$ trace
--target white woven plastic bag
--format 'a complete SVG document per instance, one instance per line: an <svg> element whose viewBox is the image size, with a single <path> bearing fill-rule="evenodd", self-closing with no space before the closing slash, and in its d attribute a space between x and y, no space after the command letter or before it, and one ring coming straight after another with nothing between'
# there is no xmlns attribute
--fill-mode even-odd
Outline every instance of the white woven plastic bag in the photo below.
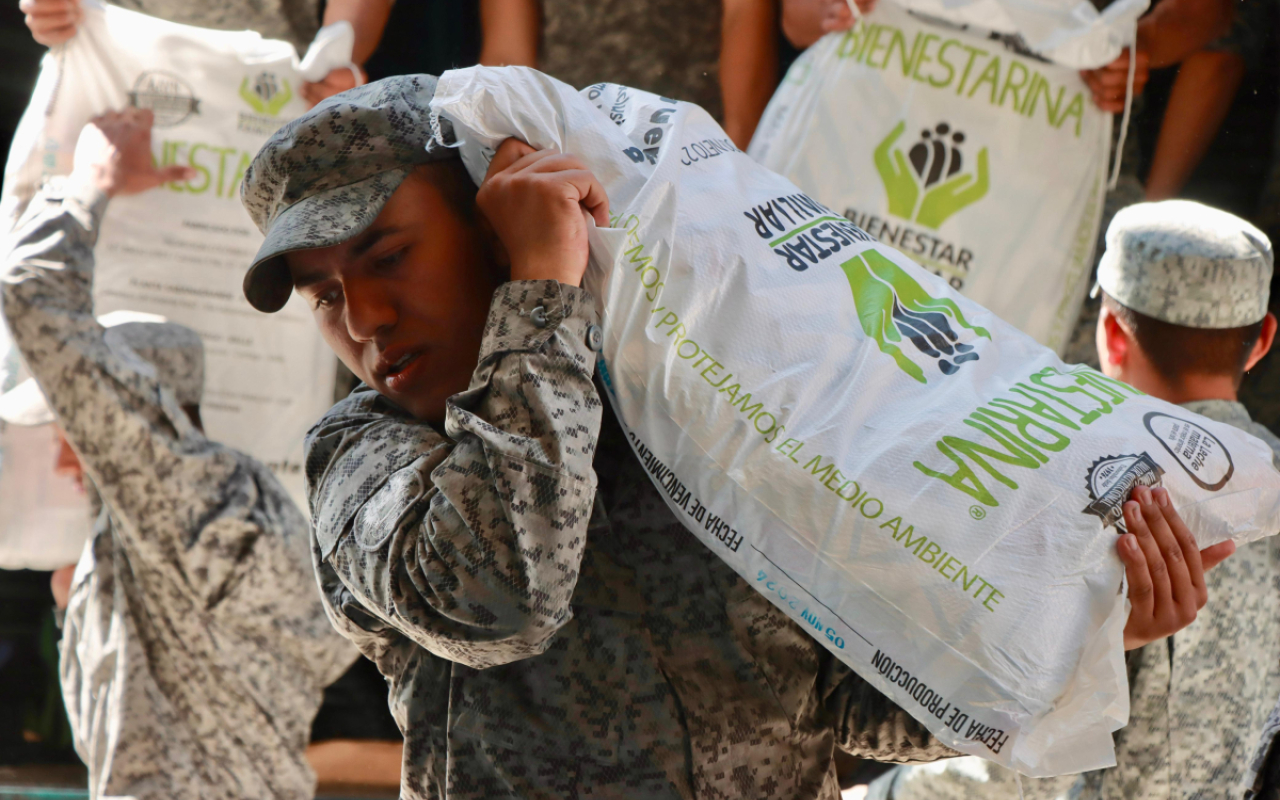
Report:
<svg viewBox="0 0 1280 800"><path fill-rule="evenodd" d="M111 201L95 250L95 314L123 309L156 313L199 331L206 351L206 381L202 416L209 436L269 463L297 498L304 497L301 450L305 430L332 402L335 361L297 298L276 316L256 313L244 299L239 284L262 239L237 197L241 178L253 155L277 127L305 110L294 47L286 42L263 39L258 33L214 31L169 22L90 0L83 0L84 17L74 38L46 54L34 93L11 147L0 198L0 231L6 232L47 177L69 173L78 134L93 115L131 105L151 109L155 115L154 156L157 163L191 165L199 174L190 181Z"/></svg>
<svg viewBox="0 0 1280 800"><path fill-rule="evenodd" d="M598 369L636 451L675 514L711 549L827 648L954 747L1041 777L1114 764L1111 733L1128 716L1122 634L1128 611L1115 544L1118 509L1135 483L1165 485L1203 546L1229 538L1246 541L1280 529L1280 481L1267 446L1237 430L1141 394L1086 368L1065 366L1054 354L741 153L702 109L617 85L596 85L579 92L533 70L472 68L443 75L431 107L461 141L463 159L478 183L496 146L509 137L580 156L609 192L614 227L592 230L587 286L600 303L605 337Z"/></svg>
<svg viewBox="0 0 1280 800"><path fill-rule="evenodd" d="M999 42L918 19L885 0L851 32L826 36L802 55L772 98L749 150L752 156L887 244L893 246L1043 344L1061 352L1068 342L1087 287L1105 190L1112 117L1098 109L1076 71L1015 53Z"/></svg>

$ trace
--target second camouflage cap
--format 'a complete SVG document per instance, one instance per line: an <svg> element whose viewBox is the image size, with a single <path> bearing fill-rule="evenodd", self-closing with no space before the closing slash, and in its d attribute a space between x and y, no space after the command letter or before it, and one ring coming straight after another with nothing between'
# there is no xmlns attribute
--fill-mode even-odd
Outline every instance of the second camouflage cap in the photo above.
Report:
<svg viewBox="0 0 1280 800"><path fill-rule="evenodd" d="M370 227L387 200L416 165L458 157L456 150L432 145L429 105L438 79L429 75L407 75L384 79L330 97L271 136L252 161L242 183L241 200L265 238L244 280L243 290L250 304L262 312L276 312L288 301L292 286L282 256L287 252L338 245Z"/></svg>
<svg viewBox="0 0 1280 800"><path fill-rule="evenodd" d="M1193 201L1171 200L1130 205L1116 214L1106 232L1106 248L1098 267L1097 286L1121 304L1144 315L1183 327L1218 329L1242 327L1256 323L1266 315L1273 264L1272 244L1260 230L1237 216Z"/></svg>

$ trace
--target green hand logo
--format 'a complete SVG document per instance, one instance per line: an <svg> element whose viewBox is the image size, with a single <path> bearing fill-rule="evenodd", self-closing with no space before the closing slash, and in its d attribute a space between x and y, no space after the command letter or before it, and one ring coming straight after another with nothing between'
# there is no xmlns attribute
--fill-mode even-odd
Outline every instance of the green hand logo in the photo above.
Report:
<svg viewBox="0 0 1280 800"><path fill-rule="evenodd" d="M963 363L980 360L973 345L960 342L952 323L990 341L990 333L984 328L971 325L955 302L948 298L934 298L902 268L876 250L869 249L841 264L849 281L860 323L865 333L876 342L880 351L894 359L900 369L920 383L928 383L923 368L897 345L905 339L926 357L936 360L939 370L945 375L955 374Z"/></svg>
<svg viewBox="0 0 1280 800"><path fill-rule="evenodd" d="M248 76L243 79L239 91L241 98L258 113L267 116L275 116L294 97L288 80L282 80L278 86L275 74L264 72L256 76L252 85Z"/></svg>
<svg viewBox="0 0 1280 800"><path fill-rule="evenodd" d="M989 189L988 149L984 146L977 155L977 175L962 173L963 157L958 146L964 142L964 133L951 131L947 122L940 123L932 130L923 131L920 140L906 154L894 145L906 129L904 120L896 126L874 151L874 162L885 186L891 214L936 229L955 213L984 197Z"/></svg>

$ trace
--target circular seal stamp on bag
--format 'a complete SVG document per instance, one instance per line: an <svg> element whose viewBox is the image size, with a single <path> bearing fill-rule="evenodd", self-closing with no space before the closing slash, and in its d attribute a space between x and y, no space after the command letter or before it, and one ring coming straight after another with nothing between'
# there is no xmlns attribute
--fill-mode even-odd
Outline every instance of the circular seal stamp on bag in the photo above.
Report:
<svg viewBox="0 0 1280 800"><path fill-rule="evenodd" d="M1086 487L1092 501L1082 512L1096 516L1102 520L1104 529L1113 526L1122 534L1127 532L1122 511L1123 504L1129 499L1133 487L1138 485L1151 486L1160 485L1164 470L1145 452L1139 455L1127 455L1109 456L1098 459L1090 466L1086 478Z"/></svg>
<svg viewBox="0 0 1280 800"><path fill-rule="evenodd" d="M130 106L151 110L154 116L154 126L160 128L177 126L199 112L199 102L190 86L180 78L172 74L156 70L141 72L128 94Z"/></svg>
<svg viewBox="0 0 1280 800"><path fill-rule="evenodd" d="M1148 430L1183 468L1198 486L1208 491L1216 491L1224 487L1234 473L1233 459L1224 444L1206 429L1192 421L1153 411L1144 415L1144 424Z"/></svg>

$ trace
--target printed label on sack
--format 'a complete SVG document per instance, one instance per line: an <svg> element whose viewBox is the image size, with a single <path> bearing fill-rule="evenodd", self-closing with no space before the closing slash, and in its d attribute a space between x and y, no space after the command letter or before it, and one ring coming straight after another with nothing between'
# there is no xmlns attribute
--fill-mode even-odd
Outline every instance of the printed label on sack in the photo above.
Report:
<svg viewBox="0 0 1280 800"><path fill-rule="evenodd" d="M1129 498L1133 488L1140 485L1149 487L1160 485L1164 470L1145 452L1139 455L1123 455L1100 458L1091 465L1086 475L1086 487L1092 501L1082 512L1101 518L1104 529L1113 526L1122 534L1127 532L1122 510L1124 502Z"/></svg>
<svg viewBox="0 0 1280 800"><path fill-rule="evenodd" d="M1144 417L1144 423L1147 429L1177 461L1197 485L1208 491L1216 491L1225 486L1234 472L1234 464L1230 453L1220 440L1207 430L1196 423L1159 412L1149 412Z"/></svg>

